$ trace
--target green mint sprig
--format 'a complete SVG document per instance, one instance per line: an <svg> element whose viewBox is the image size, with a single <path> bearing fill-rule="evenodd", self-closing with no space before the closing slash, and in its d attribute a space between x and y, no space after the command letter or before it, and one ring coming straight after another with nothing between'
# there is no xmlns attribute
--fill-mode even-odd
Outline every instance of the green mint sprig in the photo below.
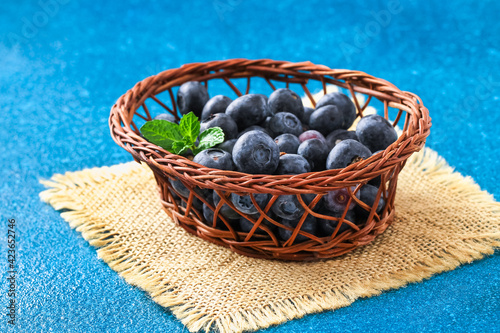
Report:
<svg viewBox="0 0 500 333"><path fill-rule="evenodd" d="M224 141L224 133L220 127L215 127L207 129L200 134L200 123L198 118L192 111L182 117L179 124L174 123L164 120L154 120L146 122L139 130L147 140L175 154L181 155L190 149L195 156L201 151L212 147ZM196 147L196 142L199 135L199 142Z"/></svg>

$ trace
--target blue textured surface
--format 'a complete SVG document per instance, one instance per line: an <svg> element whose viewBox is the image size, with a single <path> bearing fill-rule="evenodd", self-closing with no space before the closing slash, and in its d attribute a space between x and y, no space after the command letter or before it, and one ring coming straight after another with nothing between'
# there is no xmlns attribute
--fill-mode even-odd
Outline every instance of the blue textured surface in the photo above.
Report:
<svg viewBox="0 0 500 333"><path fill-rule="evenodd" d="M57 6L44 6L42 1L0 1L0 107L1 111L0 156L1 278L0 331L6 331L6 218L16 218L18 239L18 322L16 327L18 332L184 332L185 328L170 312L157 305L143 292L129 285L96 256L96 251L50 207L39 200L38 193L43 189L38 180L69 171L130 161L131 157L110 139L107 121L109 110L115 100L138 81L161 70L177 67L184 63L241 57L281 59L295 61L309 60L336 68L358 69L393 82L402 89L418 93L430 110L434 125L428 143L463 174L472 176L482 187L499 199L500 148L498 141L500 118L498 107L500 92L500 38L499 1L403 1L394 9L389 1L280 1L273 5L265 1L221 0L188 2L142 1L92 1L60 0ZM383 332L461 331L466 332L500 331L500 256L496 255L437 276L429 280L367 299L358 300L352 306L335 311L312 315L264 330L268 332L368 331ZM380 23L373 14L390 8L393 13Z"/></svg>

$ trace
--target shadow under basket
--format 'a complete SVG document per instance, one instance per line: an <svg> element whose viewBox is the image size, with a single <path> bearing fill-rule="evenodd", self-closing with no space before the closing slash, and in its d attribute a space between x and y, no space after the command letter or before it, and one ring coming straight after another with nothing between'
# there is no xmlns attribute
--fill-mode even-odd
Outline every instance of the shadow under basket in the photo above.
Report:
<svg viewBox="0 0 500 333"><path fill-rule="evenodd" d="M288 61L233 59L229 60L187 64L179 68L167 70L143 80L118 99L111 111L109 122L111 134L116 143L131 153L136 161L146 163L154 173L165 211L185 230L203 239L251 257L302 261L336 257L369 243L386 229L394 219L394 205L398 175L411 154L423 148L431 126L431 119L420 98L412 93L402 91L389 82L358 71L333 69L308 62L293 63ZM250 92L251 87L290 88L299 94L303 91L314 107L316 102L310 90L317 89L326 92L329 85L334 85L345 91L354 101L359 119L371 102L379 102L385 118L400 129L398 139L385 150L341 169L330 170L294 175L261 175L213 169L202 166L185 157L173 154L141 137L138 127L157 113L168 112L179 119L175 98L175 90L186 81L200 81L207 87L210 97L221 93L221 89L211 86L222 86L233 91L236 97ZM363 189L368 184L376 185L376 198L371 205L363 198ZM345 203L345 209L338 211L328 209L329 195Z"/></svg>

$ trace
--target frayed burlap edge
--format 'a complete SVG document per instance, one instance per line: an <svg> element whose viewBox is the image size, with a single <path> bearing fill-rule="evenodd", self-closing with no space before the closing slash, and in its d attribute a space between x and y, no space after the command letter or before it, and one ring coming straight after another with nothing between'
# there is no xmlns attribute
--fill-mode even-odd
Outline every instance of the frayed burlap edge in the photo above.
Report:
<svg viewBox="0 0 500 333"><path fill-rule="evenodd" d="M220 332L237 332L260 329L309 314L348 306L358 298L378 295L386 290L399 288L413 282L419 282L435 274L455 269L459 265L483 258L486 254L494 254L495 248L500 247L500 233L469 235L463 240L468 246L442 248L440 255L423 263L414 264L403 271L395 271L381 279L363 282L363 284L351 284L348 289L332 288L328 293L312 294L289 299L262 307L212 318L197 310L195 305L179 297L174 286L155 276L154 269L143 262L135 262L132 256L120 243L114 242L111 232L101 220L92 217L81 204L73 201L66 193L67 189L113 180L123 175L141 171L134 162L112 167L96 168L53 176L50 181L40 181L49 188L40 194L41 199L50 204L57 210L70 210L61 213L62 217L92 245L98 248L97 253L106 263L129 283L139 287L149 293L155 302L171 309L173 313L191 332L216 330ZM494 201L493 196L484 191L470 178L457 173L434 151L427 148L411 156L406 164L417 168L436 183L443 184L462 194L479 208L491 211L500 221L500 203Z"/></svg>

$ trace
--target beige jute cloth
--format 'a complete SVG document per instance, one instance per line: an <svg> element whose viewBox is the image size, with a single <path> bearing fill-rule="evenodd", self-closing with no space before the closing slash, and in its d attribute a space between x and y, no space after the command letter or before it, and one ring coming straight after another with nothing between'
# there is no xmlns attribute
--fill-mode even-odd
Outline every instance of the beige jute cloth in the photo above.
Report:
<svg viewBox="0 0 500 333"><path fill-rule="evenodd" d="M148 292L156 303L171 309L173 313L190 331L209 330L224 332L237 332L262 328L311 313L348 306L358 298L376 295L385 290L416 282L494 252L494 248L500 246L500 205L469 178L457 174L433 151L426 149L411 157L400 175L397 193L395 222L373 242L342 257L319 262L300 263L255 259L242 256L189 234L175 224L162 209L152 173L148 168L135 162L56 175L49 181L42 182L51 189L41 192L41 198L57 209L67 209L61 215L70 225L78 230L89 243L98 248L97 254L128 282Z"/></svg>

